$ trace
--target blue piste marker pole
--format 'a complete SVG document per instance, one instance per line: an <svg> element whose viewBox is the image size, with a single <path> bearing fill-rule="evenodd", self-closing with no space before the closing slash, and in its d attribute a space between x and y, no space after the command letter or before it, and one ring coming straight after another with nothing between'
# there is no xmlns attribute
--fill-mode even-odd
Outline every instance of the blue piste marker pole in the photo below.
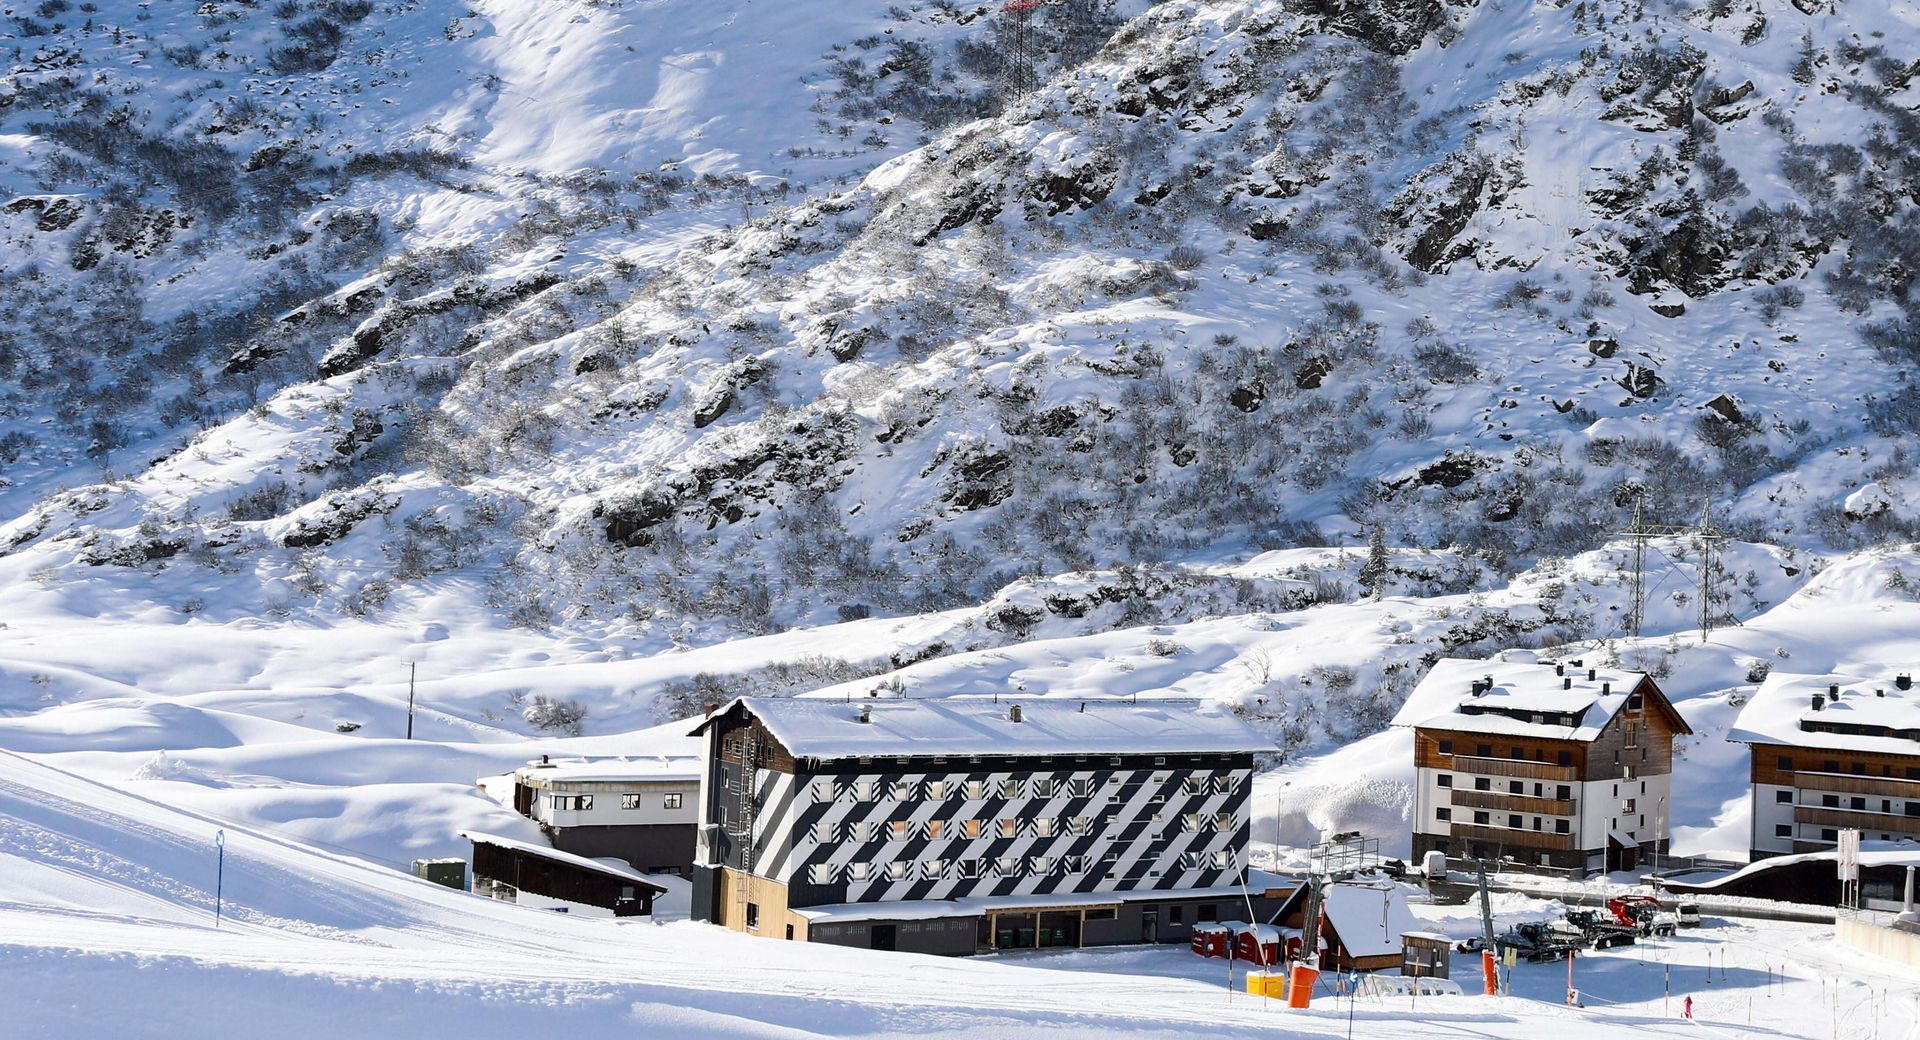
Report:
<svg viewBox="0 0 1920 1040"><path fill-rule="evenodd" d="M217 854L216 892L216 930L219 926L222 912L222 897L224 866L224 829L216 830L215 839Z"/></svg>

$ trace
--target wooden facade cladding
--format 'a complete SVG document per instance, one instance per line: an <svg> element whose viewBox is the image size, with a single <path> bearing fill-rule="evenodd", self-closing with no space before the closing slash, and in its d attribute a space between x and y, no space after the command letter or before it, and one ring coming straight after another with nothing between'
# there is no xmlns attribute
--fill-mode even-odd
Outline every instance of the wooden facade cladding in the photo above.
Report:
<svg viewBox="0 0 1920 1040"><path fill-rule="evenodd" d="M1571 816L1577 811L1573 800L1527 797L1492 791L1463 790L1455 788L1450 798L1453 806L1542 815Z"/></svg>
<svg viewBox="0 0 1920 1040"><path fill-rule="evenodd" d="M1920 743L1914 755L1897 755L1755 743L1751 748L1751 779L1754 784L1794 786L1853 793L1891 795L1920 794Z"/></svg>
<svg viewBox="0 0 1920 1040"><path fill-rule="evenodd" d="M1515 779L1562 782L1569 782L1579 779L1577 766L1562 766L1550 763L1487 758L1462 755L1452 756L1452 765L1442 765L1435 768L1449 768L1464 774L1505 777Z"/></svg>
<svg viewBox="0 0 1920 1040"><path fill-rule="evenodd" d="M750 739L758 744L759 757L758 768L794 775L798 770L794 756L765 727L760 719L746 715L743 709L737 707L733 710L741 717L729 717L716 727L720 761L735 765L744 765L743 744Z"/></svg>
<svg viewBox="0 0 1920 1040"><path fill-rule="evenodd" d="M1522 737L1489 733L1421 727L1415 729L1415 767L1534 780L1610 780L1672 773L1672 740L1679 732L1690 731L1651 680L1643 680L1635 699L1615 714L1590 742Z"/></svg>
<svg viewBox="0 0 1920 1040"><path fill-rule="evenodd" d="M1585 746L1579 742L1531 740L1436 729L1418 728L1415 732L1415 766L1419 767L1531 779L1572 780L1583 766ZM1559 764L1562 753L1568 755L1568 765ZM1452 748L1451 753L1440 750L1443 742Z"/></svg>
<svg viewBox="0 0 1920 1040"><path fill-rule="evenodd" d="M1565 834L1483 826L1455 822L1451 828L1451 836L1455 838L1489 842L1508 851L1530 849L1548 851L1577 851L1573 835Z"/></svg>

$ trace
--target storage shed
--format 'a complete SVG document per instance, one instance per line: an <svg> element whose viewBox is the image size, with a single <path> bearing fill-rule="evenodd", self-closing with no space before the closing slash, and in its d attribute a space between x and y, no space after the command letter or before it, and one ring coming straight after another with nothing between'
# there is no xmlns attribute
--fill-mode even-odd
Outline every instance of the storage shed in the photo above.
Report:
<svg viewBox="0 0 1920 1040"><path fill-rule="evenodd" d="M653 899L667 890L621 863L595 860L513 838L477 832L462 833L472 843L474 884L477 893L533 907L586 916L634 917L652 915Z"/></svg>

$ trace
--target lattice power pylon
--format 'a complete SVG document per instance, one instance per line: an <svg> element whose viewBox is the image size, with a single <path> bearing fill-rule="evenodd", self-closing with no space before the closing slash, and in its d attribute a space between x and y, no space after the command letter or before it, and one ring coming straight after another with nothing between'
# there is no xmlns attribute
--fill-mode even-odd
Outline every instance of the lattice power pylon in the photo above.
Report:
<svg viewBox="0 0 1920 1040"><path fill-rule="evenodd" d="M1000 8L1001 51L1003 88L1009 100L1024 96L1038 87L1033 42L1032 19L1034 12L1048 0L1010 0Z"/></svg>

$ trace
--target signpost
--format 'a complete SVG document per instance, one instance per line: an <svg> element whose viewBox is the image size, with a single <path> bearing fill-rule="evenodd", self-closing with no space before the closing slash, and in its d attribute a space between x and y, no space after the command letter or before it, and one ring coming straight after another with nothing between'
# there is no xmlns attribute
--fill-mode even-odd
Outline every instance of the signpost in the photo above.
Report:
<svg viewBox="0 0 1920 1040"><path fill-rule="evenodd" d="M216 930L220 925L222 910L222 900L224 865L224 829L216 830L215 839L217 854L216 895Z"/></svg>

